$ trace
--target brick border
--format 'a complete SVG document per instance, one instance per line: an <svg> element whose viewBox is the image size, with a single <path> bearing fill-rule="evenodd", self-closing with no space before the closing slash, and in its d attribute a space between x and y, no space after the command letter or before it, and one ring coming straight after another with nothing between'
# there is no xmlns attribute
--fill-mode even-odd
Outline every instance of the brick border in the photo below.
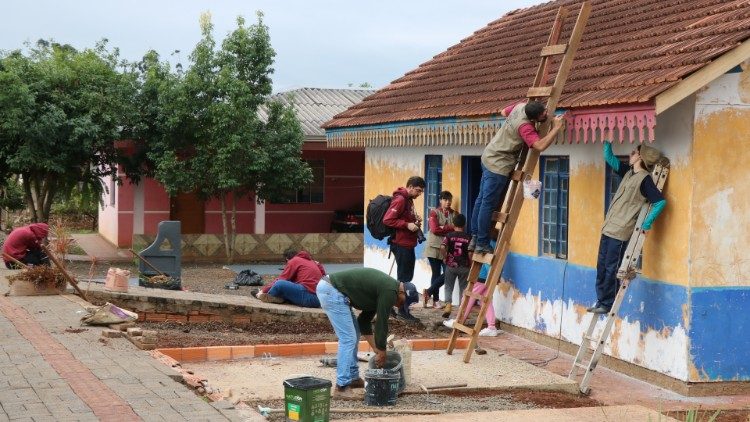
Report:
<svg viewBox="0 0 750 422"><path fill-rule="evenodd" d="M177 348L166 348L156 349L155 352L166 356L178 362L192 362L221 361L251 358L268 354L272 356L281 356L285 357L319 355L336 353L338 349L338 342L315 342L311 343L269 344L234 346L220 346ZM408 340L411 345L413 351L433 350L446 349L448 345L449 339L418 339ZM458 338L456 345L457 350L468 347L469 338ZM372 351L367 341L360 341L358 348L361 352Z"/></svg>
<svg viewBox="0 0 750 422"><path fill-rule="evenodd" d="M127 403L98 378L84 365L63 345L51 336L48 331L23 308L0 295L0 311L16 328L19 333L30 342L43 358L68 384L74 392L93 412L101 421L138 421L142 420Z"/></svg>

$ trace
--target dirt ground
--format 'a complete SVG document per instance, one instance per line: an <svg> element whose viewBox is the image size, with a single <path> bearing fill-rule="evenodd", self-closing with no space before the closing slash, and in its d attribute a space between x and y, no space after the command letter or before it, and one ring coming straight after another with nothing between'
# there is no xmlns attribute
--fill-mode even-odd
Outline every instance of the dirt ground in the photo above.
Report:
<svg viewBox="0 0 750 422"><path fill-rule="evenodd" d="M531 391L477 391L473 392L459 391L436 394L430 394L429 398L423 394L405 394L400 396L395 406L378 407L378 409L406 409L439 410L445 413L453 413L540 408L566 408L599 406L602 404L585 396L579 396L557 392ZM334 397L331 401L331 408L346 409L359 409L367 407L360 400L351 400L339 399ZM384 415L361 413L335 413L330 415L332 420L340 420L373 417L380 417ZM255 409L259 406L284 409L284 400L267 400L261 401L246 402ZM284 414L274 414L267 420L272 421L284 421Z"/></svg>
<svg viewBox="0 0 750 422"><path fill-rule="evenodd" d="M233 345L273 344L327 341L336 341L336 337L329 322L314 320L287 324L280 322L257 323L237 325L216 322L187 324L178 322L146 323L138 324L146 329L159 331L158 348L177 347L187 347ZM450 336L450 331L441 326L437 328L432 322L432 331L422 324L414 324L394 319L389 319L389 331L399 338L442 338ZM433 320L442 320L438 312L431 309L415 309L413 313L429 324Z"/></svg>

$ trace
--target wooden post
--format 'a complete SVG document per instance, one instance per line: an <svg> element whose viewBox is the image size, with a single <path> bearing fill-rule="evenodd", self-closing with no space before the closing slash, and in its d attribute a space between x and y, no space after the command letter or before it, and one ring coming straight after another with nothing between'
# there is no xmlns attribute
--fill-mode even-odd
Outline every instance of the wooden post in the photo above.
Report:
<svg viewBox="0 0 750 422"><path fill-rule="evenodd" d="M142 261L149 267L155 271L160 275L164 276L166 274L162 272L148 261L139 254L132 249L128 249L131 253Z"/></svg>
<svg viewBox="0 0 750 422"><path fill-rule="evenodd" d="M67 272L62 264L58 260L55 256L46 246L42 245L43 250L59 270L61 271L68 282L76 291L83 299L87 301L87 297L85 293L79 287L77 283L74 278Z"/></svg>

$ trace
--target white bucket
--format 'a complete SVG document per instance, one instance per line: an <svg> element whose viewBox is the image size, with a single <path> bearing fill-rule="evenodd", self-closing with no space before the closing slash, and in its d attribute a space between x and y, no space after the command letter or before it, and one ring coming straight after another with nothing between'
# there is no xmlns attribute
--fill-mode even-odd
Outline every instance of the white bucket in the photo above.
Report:
<svg viewBox="0 0 750 422"><path fill-rule="evenodd" d="M541 181L529 179L523 182L523 190L524 198L529 199L538 199L541 194L542 185Z"/></svg>

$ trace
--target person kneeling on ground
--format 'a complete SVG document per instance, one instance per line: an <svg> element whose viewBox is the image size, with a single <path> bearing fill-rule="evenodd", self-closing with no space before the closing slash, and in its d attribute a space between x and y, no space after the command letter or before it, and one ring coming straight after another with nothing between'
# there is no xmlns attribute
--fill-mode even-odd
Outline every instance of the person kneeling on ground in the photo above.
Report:
<svg viewBox="0 0 750 422"><path fill-rule="evenodd" d="M287 263L283 271L275 281L264 286L257 294L257 298L268 303L281 303L288 302L301 307L317 308L321 306L316 293L316 288L319 281L326 273L322 265L313 259L308 252L290 249L283 253Z"/></svg>
<svg viewBox="0 0 750 422"><path fill-rule="evenodd" d="M378 367L382 368L386 360L386 345L388 334L388 320L390 311L394 305L403 308L419 301L419 295L413 283L401 283L384 273L373 268L357 268L324 276L317 285L317 294L322 308L330 320L338 339L336 386L336 393L343 393L352 388L364 388L364 382L359 376L359 369L357 355L360 332L376 354L375 361ZM361 310L359 317L355 317L352 307ZM372 318L376 318L373 336Z"/></svg>
<svg viewBox="0 0 750 422"><path fill-rule="evenodd" d="M10 269L17 268L17 266L8 256L13 258L27 265L49 265L49 259L46 254L42 251L42 245L46 243L49 230L49 226L44 223L35 223L30 225L19 227L13 230L4 242L2 249L4 255L3 257L6 267Z"/></svg>

